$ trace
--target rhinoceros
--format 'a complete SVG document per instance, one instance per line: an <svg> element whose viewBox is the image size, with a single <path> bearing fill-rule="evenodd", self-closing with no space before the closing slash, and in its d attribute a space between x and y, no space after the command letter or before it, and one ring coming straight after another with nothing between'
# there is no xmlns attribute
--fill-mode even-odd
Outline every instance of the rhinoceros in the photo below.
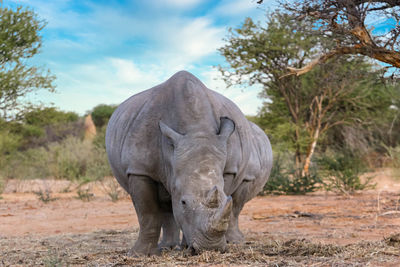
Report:
<svg viewBox="0 0 400 267"><path fill-rule="evenodd" d="M162 248L187 247L194 253L204 250L225 250L227 242L236 243L244 239L238 225L238 217L245 203L257 195L268 179L272 165L272 151L268 136L257 126L248 120L234 103L220 94L207 88L202 82L189 72L180 71L161 84L130 97L115 110L109 121L106 133L106 148L112 171L119 183L131 196L138 218L140 229L138 239L130 252L141 254L158 254ZM158 243L162 228L162 240ZM181 241L179 231L183 232Z"/></svg>

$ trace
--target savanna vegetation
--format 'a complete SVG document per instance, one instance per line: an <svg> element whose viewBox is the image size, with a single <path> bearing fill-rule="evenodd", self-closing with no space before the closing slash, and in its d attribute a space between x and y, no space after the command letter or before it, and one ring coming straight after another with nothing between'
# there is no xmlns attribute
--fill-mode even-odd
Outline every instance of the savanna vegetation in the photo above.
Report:
<svg viewBox="0 0 400 267"><path fill-rule="evenodd" d="M22 115L20 120L16 121L1 121L0 140L0 151L1 155L0 168L0 177L6 178L27 179L44 178L65 179L78 181L84 179L94 180L101 179L111 174L106 155L105 150L104 138L105 134L105 127L100 127L98 132L94 140L85 140L84 135L85 131L84 122L84 118L77 115L76 113L60 111L53 107L40 108L42 107L31 110ZM109 117L106 114L101 120L107 121Z"/></svg>
<svg viewBox="0 0 400 267"><path fill-rule="evenodd" d="M398 164L397 150L400 144L399 130L400 126L399 111L400 84L395 78L386 76L382 67L372 62L367 57L343 56L319 64L301 76L285 74L289 65L300 69L308 64L308 59L331 50L337 46L336 40L322 33L321 28L314 26L321 22L311 17L307 17L294 23L292 14L284 12L276 12L269 15L266 25L254 22L249 18L238 28L230 30L226 45L219 50L229 64L218 67L228 85L262 85L263 89L259 96L265 100L257 116L249 118L265 130L271 141L275 155L275 163L271 178L265 188L267 192L301 194L321 188L347 193L371 187L370 180L360 181L360 175L368 169Z"/></svg>
<svg viewBox="0 0 400 267"><path fill-rule="evenodd" d="M29 9L19 7L15 9L0 6L0 44L1 48L0 61L0 193L6 179L23 179L46 178L76 180L95 180L111 175L106 156L104 142L105 126L116 106L98 105L90 112L98 129L98 133L95 139L90 141L84 140L84 118L73 112L64 112L55 107L49 107L39 103L31 103L27 100L30 94L39 90L55 91L54 76L47 69L33 65L30 59L39 53L42 45L42 38L40 33L46 23L38 18L37 14Z"/></svg>
<svg viewBox="0 0 400 267"><path fill-rule="evenodd" d="M268 15L266 24L255 23L249 18L238 28L230 30L225 47L218 49L229 64L219 67L228 86L236 84L246 85L261 84L263 89L259 96L265 100L257 116L248 118L260 126L270 138L275 152L275 163L269 183L265 187L265 193L292 194L302 194L320 189L330 190L345 194L374 186L369 179L361 182L360 175L372 168L386 166L399 167L400 128L400 87L397 78L385 76L385 69L364 57L347 55L320 62L302 75L286 75L289 66L301 69L307 66L312 58L336 48L338 44L336 39L326 33L326 28L320 26L320 21L312 16L305 16L293 23L293 7L285 6L288 11L275 12ZM3 19L1 41L6 49L1 58L1 89L0 99L2 115L0 119L0 180L12 178L22 179L43 178L82 180L100 179L111 174L106 157L104 144L105 126L116 106L99 104L90 113L98 132L94 140L84 140L84 119L73 112L63 112L54 107L47 107L26 102L24 97L36 90L54 90L53 81L55 77L42 69L26 64L26 60L38 53L42 43L40 33L45 25L31 10L1 8L1 15ZM18 40L9 36L11 28L14 36L22 36Z"/></svg>

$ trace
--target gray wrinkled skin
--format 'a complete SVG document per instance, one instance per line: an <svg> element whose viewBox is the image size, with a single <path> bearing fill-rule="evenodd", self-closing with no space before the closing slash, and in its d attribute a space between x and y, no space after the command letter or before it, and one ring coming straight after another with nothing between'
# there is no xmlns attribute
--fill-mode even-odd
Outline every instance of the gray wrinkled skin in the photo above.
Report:
<svg viewBox="0 0 400 267"><path fill-rule="evenodd" d="M239 242L244 238L238 227L238 216L245 203L256 196L268 179L272 165L272 152L269 140L262 130L247 120L235 104L223 96L205 87L198 79L188 72L180 71L163 83L129 98L116 109L109 122L106 135L106 148L113 173L123 188L130 194L138 216L140 227L139 237L130 253L148 254L158 254L161 248L173 248L178 245L187 246L195 252L208 249L225 250L226 242ZM158 244L161 228L164 232L160 244ZM184 234L180 242L181 229Z"/></svg>

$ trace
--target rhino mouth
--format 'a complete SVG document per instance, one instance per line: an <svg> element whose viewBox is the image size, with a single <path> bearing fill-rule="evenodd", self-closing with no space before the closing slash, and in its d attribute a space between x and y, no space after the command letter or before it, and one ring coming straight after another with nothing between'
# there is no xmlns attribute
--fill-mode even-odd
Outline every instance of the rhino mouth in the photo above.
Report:
<svg viewBox="0 0 400 267"><path fill-rule="evenodd" d="M220 235L209 235L202 233L197 232L194 238L189 247L190 252L191 251L192 255L196 255L201 252L207 250L213 250L223 252L227 251L226 250L226 244L227 244L224 233Z"/></svg>

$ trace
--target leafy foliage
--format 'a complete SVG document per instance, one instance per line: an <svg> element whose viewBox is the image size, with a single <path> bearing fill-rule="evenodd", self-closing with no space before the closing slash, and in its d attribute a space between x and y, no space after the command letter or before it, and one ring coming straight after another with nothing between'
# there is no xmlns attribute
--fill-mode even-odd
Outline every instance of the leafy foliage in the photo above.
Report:
<svg viewBox="0 0 400 267"><path fill-rule="evenodd" d="M377 0L373 1L367 0L297 0L285 1L281 0L281 6L293 19L294 24L305 19L313 19L317 22L313 26L319 30L319 36L325 36L333 40L336 44L334 47L316 57L305 66L301 68L288 67L292 74L300 75L306 73L318 64L327 62L331 58L337 58L344 55L364 55L382 62L386 63L396 71L400 70L400 48L399 44L400 38L400 2L397 0ZM380 18L378 23L376 18Z"/></svg>
<svg viewBox="0 0 400 267"><path fill-rule="evenodd" d="M44 107L31 108L23 113L22 112L20 121L8 121L0 120L0 147L0 153L8 151L7 153L18 150L24 150L31 148L42 146L46 146L48 143L60 141L71 135L78 137L83 134L83 122L75 112L66 112L60 111L53 107L42 108Z"/></svg>
<svg viewBox="0 0 400 267"><path fill-rule="evenodd" d="M115 110L117 107L116 105L112 105L100 104L95 107L91 113L93 121L96 127L100 128L106 125L112 114Z"/></svg>
<svg viewBox="0 0 400 267"><path fill-rule="evenodd" d="M256 122L270 135L272 144L281 143L281 147L290 151L294 154L294 161L298 170L306 170L306 165L309 164L317 144L322 143L327 147L329 143L324 141L329 139L338 127L356 127L366 134L374 129L379 129L382 114L386 114L392 105L392 100L387 86L382 82L381 75L377 68L361 58L346 58L320 65L301 77L293 76L282 77L285 72L285 66L294 65L300 68L306 63L308 58L322 51L329 50L335 45L330 38L320 34L313 19L305 19L293 24L292 18L288 14L276 12L269 16L267 27L255 24L251 19L247 19L241 27L230 31L226 45L219 50L230 66L219 68L228 85L237 84L260 84L264 87L260 96L266 99Z"/></svg>
<svg viewBox="0 0 400 267"><path fill-rule="evenodd" d="M373 177L367 177L364 182L361 181L360 176L361 174L366 172L367 168L360 159L361 158L355 156L348 152L344 152L331 156L326 156L322 157L317 161L320 168L319 173L324 176L324 186L327 191L333 191L337 193L346 194L353 193L358 190L371 189L375 187L375 184L372 184Z"/></svg>
<svg viewBox="0 0 400 267"><path fill-rule="evenodd" d="M303 195L307 193L313 192L321 188L322 181L315 172L305 176L301 176L297 170L293 167L285 167L284 161L281 155L278 155L274 160L274 165L271 171L270 177L263 189L262 193L265 194L292 195Z"/></svg>
<svg viewBox="0 0 400 267"><path fill-rule="evenodd" d="M89 177L93 180L102 179L103 177L112 175L107 160L105 149L94 145L92 143L83 141L79 138L71 136L60 142L53 142L48 144L47 147L39 147L13 153L6 157L0 169L0 175L10 178L24 179L47 178L78 180Z"/></svg>
<svg viewBox="0 0 400 267"><path fill-rule="evenodd" d="M78 120L80 116L74 112L67 112L61 111L54 107L34 107L27 111L23 115L23 121L29 125L42 127L54 124L65 123L73 122Z"/></svg>
<svg viewBox="0 0 400 267"><path fill-rule="evenodd" d="M38 53L43 41L39 33L43 28L45 23L37 18L36 14L33 11L19 7L15 10L6 7L0 6L0 45L1 49L0 58L0 107L1 117L6 118L10 118L24 110L26 105L23 102L23 97L32 92L40 89L44 89L53 92L54 88L53 82L55 78L47 71L43 70L38 67L28 64L28 60Z"/></svg>

